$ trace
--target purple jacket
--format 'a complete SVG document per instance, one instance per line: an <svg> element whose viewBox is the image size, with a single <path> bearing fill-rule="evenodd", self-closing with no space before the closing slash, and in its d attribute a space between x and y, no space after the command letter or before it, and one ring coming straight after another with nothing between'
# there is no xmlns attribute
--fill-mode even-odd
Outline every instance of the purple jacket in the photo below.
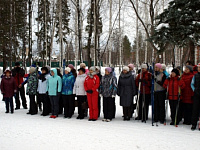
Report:
<svg viewBox="0 0 200 150"><path fill-rule="evenodd" d="M3 97L12 97L15 95L13 94L17 92L17 87L14 77L9 77L9 78L5 76L4 76L1 81L1 92L3 95Z"/></svg>

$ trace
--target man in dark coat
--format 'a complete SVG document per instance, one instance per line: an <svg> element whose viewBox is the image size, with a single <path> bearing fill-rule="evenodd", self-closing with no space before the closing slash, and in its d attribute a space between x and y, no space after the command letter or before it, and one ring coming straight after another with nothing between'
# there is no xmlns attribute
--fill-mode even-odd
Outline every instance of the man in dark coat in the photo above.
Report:
<svg viewBox="0 0 200 150"><path fill-rule="evenodd" d="M130 120L130 118L132 114L131 109L131 105L133 102L133 97L135 96L136 92L135 81L133 77L131 72L130 72L128 67L126 66L122 68L124 69L123 70L119 78L118 85L117 95L120 96L120 106L124 107L123 108L124 121L126 120Z"/></svg>
<svg viewBox="0 0 200 150"><path fill-rule="evenodd" d="M15 110L20 109L20 106L19 93L22 100L22 105L24 109L27 109L27 104L25 96L25 93L24 86L20 86L23 82L24 74L25 76L25 70L19 66L21 65L19 64L21 63L17 62L16 61L14 69L12 69L12 75L15 79L18 89L15 97L16 106Z"/></svg>

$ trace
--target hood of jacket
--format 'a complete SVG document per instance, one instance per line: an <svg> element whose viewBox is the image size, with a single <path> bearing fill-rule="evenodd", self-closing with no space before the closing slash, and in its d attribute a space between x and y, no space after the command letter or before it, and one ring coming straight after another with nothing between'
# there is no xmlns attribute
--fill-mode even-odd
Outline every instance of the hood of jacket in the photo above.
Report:
<svg viewBox="0 0 200 150"><path fill-rule="evenodd" d="M126 74L122 73L124 72L121 73L120 77L125 78L127 78L133 75L132 74L130 71Z"/></svg>
<svg viewBox="0 0 200 150"><path fill-rule="evenodd" d="M54 76L51 77L57 77L58 76L57 69L51 69L53 70L50 70L54 72Z"/></svg>

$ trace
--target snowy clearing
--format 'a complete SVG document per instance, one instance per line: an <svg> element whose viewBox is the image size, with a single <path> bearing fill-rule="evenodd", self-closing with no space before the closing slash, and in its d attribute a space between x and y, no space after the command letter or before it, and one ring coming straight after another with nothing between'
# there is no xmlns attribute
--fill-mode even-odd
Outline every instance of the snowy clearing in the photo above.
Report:
<svg viewBox="0 0 200 150"><path fill-rule="evenodd" d="M199 143L200 131L196 130L194 132L190 130L191 126L187 126L180 124L178 128L169 125L170 121L168 118L167 126L162 125L151 127L151 120L147 121L147 124L132 120L128 122L122 120L122 109L119 105L119 100L118 97L116 101L117 109L116 119L109 123L101 122L103 114L101 112L101 118L95 122L88 122L87 119L81 120L77 120L77 109L72 119L64 119L61 115L56 119L51 119L48 117L44 117L40 116L41 112L36 116L27 115L27 110L21 109L12 114L5 114L4 102L0 102L0 150L37 150L51 150L74 149L78 150L93 149L105 149L114 150L119 149L126 150L130 149L151 150L169 150L174 149L179 150L184 150L188 149L199 150Z"/></svg>

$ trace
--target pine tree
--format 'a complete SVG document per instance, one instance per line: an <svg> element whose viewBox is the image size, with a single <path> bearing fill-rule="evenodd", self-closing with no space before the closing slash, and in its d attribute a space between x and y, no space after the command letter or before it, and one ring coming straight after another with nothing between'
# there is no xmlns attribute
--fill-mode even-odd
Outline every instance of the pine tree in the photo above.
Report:
<svg viewBox="0 0 200 150"><path fill-rule="evenodd" d="M125 35L123 39L123 47L124 61L125 65L126 64L130 62L131 54L131 44L128 37Z"/></svg>

